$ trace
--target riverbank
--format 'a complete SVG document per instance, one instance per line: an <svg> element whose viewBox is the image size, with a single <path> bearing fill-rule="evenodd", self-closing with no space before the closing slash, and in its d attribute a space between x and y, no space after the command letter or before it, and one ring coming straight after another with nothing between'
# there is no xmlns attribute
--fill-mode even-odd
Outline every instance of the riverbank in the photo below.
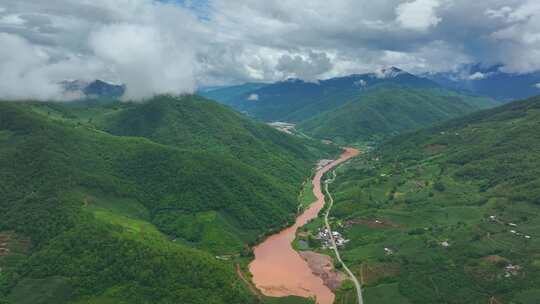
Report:
<svg viewBox="0 0 540 304"><path fill-rule="evenodd" d="M249 264L249 269L253 276L253 281L256 287L266 296L279 297L294 295L308 298L312 297L316 298L318 304L332 304L335 297L332 291L326 286L321 278L314 274L304 259L293 249L291 244L295 237L297 229L303 226L309 221L317 217L324 206L324 196L321 190L321 179L324 174L342 163L357 155L359 151L352 148L347 148L338 159L328 163L318 170L312 179L313 191L317 199L302 214L298 216L294 225L276 234L269 237L263 242L254 248L255 259Z"/></svg>

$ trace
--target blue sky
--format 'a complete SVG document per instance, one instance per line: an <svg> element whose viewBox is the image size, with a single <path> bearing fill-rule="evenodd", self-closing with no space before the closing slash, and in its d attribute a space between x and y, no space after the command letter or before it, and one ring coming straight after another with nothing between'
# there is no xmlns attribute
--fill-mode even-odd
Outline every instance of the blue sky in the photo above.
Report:
<svg viewBox="0 0 540 304"><path fill-rule="evenodd" d="M208 0L159 0L162 2L176 3L181 6L191 10L195 12L201 19L207 19L209 11L209 4Z"/></svg>

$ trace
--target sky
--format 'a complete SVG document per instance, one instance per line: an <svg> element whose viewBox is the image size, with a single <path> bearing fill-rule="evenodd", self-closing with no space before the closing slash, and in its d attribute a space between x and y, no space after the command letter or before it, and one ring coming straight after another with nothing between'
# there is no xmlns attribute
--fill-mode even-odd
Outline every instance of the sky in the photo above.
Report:
<svg viewBox="0 0 540 304"><path fill-rule="evenodd" d="M309 81L357 73L371 72L384 67L395 66L414 73L457 71L465 65L478 63L487 66L500 64L503 72L523 74L540 71L540 1L536 0L323 0L167 0L1 0L0 8L0 99L60 99L64 97L59 82L65 80L90 80L98 79L127 84L127 99L141 99L162 93L180 94L193 92L200 86L234 84L251 81L271 82L291 78L299 78ZM472 80L480 75L464 75Z"/></svg>

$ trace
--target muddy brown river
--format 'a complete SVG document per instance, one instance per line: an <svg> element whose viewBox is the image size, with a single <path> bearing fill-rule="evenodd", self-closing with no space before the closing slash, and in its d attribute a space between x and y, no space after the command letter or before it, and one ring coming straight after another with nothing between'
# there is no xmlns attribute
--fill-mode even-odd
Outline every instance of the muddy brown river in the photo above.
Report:
<svg viewBox="0 0 540 304"><path fill-rule="evenodd" d="M255 260L248 266L253 276L253 282L264 295L274 297L295 296L316 298L317 304L332 304L335 296L330 289L323 284L323 280L312 273L308 265L293 248L291 244L295 237L297 229L318 216L319 211L324 207L324 196L321 190L321 179L324 173L347 160L359 154L358 150L351 148L346 148L340 158L319 169L312 180L314 192L317 199L307 210L297 217L295 224L268 238L254 248Z"/></svg>

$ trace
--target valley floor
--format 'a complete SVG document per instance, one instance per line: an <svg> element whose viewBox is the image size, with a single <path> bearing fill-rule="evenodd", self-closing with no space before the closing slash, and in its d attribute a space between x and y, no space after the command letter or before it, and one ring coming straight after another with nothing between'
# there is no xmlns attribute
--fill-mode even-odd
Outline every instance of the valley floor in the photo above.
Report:
<svg viewBox="0 0 540 304"><path fill-rule="evenodd" d="M316 199L297 219L295 225L267 238L264 242L254 248L255 259L250 265L249 269L253 276L253 281L263 294L269 296L280 297L290 295L309 297L316 296L318 304L332 304L334 300L334 295L324 283L328 284L328 280L324 282L312 272L315 270L306 263L293 248L291 244L295 238L297 229L316 218L325 205L325 198L321 188L321 180L324 174L346 161L358 155L359 151L348 147L340 158L334 161L328 162L318 167L317 172L312 180L313 190ZM325 271L318 274L326 274Z"/></svg>

